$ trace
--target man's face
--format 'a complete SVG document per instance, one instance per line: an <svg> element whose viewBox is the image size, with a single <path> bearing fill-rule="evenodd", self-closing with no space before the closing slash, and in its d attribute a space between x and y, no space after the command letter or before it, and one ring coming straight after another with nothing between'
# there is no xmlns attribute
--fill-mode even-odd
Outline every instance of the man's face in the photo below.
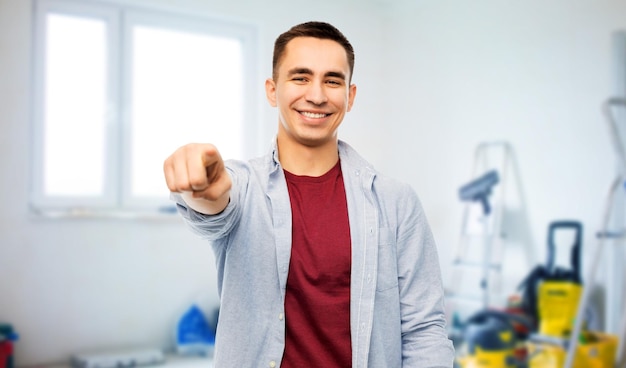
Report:
<svg viewBox="0 0 626 368"><path fill-rule="evenodd" d="M356 85L349 85L350 73L346 52L340 44L331 40L308 37L299 37L290 41L286 46L284 55L279 62L276 80L270 79L266 80L266 94L271 106L279 108L279 139L286 139L293 143L313 147L321 146L336 141L337 129L341 123L346 112L350 111L356 92Z"/></svg>

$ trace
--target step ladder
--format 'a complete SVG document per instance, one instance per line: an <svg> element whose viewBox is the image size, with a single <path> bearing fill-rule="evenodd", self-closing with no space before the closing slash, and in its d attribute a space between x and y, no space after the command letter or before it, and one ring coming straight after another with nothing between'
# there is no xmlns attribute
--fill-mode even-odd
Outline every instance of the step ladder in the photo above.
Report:
<svg viewBox="0 0 626 368"><path fill-rule="evenodd" d="M475 149L471 181L460 189L460 198L465 201L460 238L453 255L450 281L445 291L449 315L451 309L456 309L463 304L481 305L482 309L498 304L497 297L500 292L504 246L507 237L502 228L511 183L516 185L519 208L524 208L523 215L517 217L525 218L524 200L519 171L511 145L505 141L481 142ZM474 187L488 191L482 198L472 198L466 193ZM527 219L521 232L530 238ZM526 257L532 259L532 248L528 247ZM479 294L463 291L468 289L479 290ZM534 264L534 260L528 260Z"/></svg>
<svg viewBox="0 0 626 368"><path fill-rule="evenodd" d="M603 110L611 134L613 147L617 157L618 165L618 172L609 189L602 218L602 227L597 236L597 244L588 275L584 280L583 294L579 303L575 322L568 346L565 368L572 368L580 332L585 321L585 311L590 299L604 249L609 244L613 245L611 257L614 261L617 254L623 259L624 253L617 250L623 250L626 242L626 232L624 210L626 206L626 148L622 138L626 132L621 133L613 112L617 108L621 108L622 118L626 120L626 98L612 98L604 103ZM609 320L609 324L617 326L617 322L611 319L618 314L611 309L619 307L620 299L622 304L621 321L618 333L618 348L615 368L626 368L626 303L623 296L609 294L606 300L617 300L617 302L607 306ZM623 280L614 278L618 270L609 264L609 281L623 285Z"/></svg>

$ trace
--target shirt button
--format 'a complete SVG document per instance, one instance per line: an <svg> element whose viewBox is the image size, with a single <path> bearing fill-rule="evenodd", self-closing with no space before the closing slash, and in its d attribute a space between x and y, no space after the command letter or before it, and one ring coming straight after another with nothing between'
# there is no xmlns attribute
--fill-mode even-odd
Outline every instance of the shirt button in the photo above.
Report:
<svg viewBox="0 0 626 368"><path fill-rule="evenodd" d="M281 320L282 321L284 317L284 314L283 313L279 313L279 317L278 315L279 320Z"/></svg>
<svg viewBox="0 0 626 368"><path fill-rule="evenodd" d="M271 368L275 368L276 366L276 362L274 361L270 361L269 366Z"/></svg>

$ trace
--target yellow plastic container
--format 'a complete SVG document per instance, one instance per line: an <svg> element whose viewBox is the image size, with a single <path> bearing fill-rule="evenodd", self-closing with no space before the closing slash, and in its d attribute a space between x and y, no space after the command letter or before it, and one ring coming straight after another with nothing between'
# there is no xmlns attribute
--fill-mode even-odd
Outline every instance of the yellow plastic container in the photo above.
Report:
<svg viewBox="0 0 626 368"><path fill-rule="evenodd" d="M577 345L576 353L574 359L573 368L613 368L615 363L615 357L617 349L618 338L614 335L610 335L596 332L586 334L593 342ZM567 352L564 348L554 345L528 343L529 363L527 368L563 368L566 362Z"/></svg>
<svg viewBox="0 0 626 368"><path fill-rule="evenodd" d="M539 285L538 295L539 333L543 335L561 338L568 336L571 332L576 315L579 302L582 291L581 285L570 281L545 281Z"/></svg>
<svg viewBox="0 0 626 368"><path fill-rule="evenodd" d="M465 356L457 359L457 363L463 368L513 368L518 367L512 363L513 350L491 351L484 351L477 347L474 355Z"/></svg>

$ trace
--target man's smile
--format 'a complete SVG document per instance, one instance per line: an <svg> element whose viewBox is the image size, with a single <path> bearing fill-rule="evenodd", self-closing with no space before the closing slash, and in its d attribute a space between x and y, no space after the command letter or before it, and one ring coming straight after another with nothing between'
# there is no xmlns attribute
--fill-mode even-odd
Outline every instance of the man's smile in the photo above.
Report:
<svg viewBox="0 0 626 368"><path fill-rule="evenodd" d="M308 118L319 119L327 117L331 115L331 114L322 113L318 113L305 111L299 111L300 114Z"/></svg>

